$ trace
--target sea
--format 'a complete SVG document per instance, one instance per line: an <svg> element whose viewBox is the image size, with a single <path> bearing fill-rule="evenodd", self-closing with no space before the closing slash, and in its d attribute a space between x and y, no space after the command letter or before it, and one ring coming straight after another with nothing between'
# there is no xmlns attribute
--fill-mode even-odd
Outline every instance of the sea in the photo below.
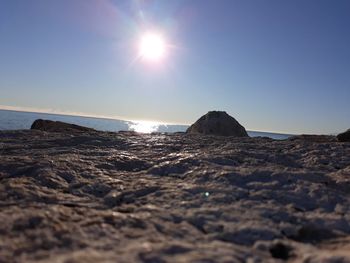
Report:
<svg viewBox="0 0 350 263"><path fill-rule="evenodd" d="M96 130L117 132L118 131L134 131L147 133L156 132L166 133L183 132L190 126L184 125L167 124L145 121L140 121L124 120L104 118L90 117L76 116L55 114L49 113L27 112L7 110L0 110L0 130L15 130L30 129L33 122L37 119L42 119L66 122L96 129ZM293 135L276 133L253 131L247 131L250 137L269 137L275 139L282 140L288 138Z"/></svg>

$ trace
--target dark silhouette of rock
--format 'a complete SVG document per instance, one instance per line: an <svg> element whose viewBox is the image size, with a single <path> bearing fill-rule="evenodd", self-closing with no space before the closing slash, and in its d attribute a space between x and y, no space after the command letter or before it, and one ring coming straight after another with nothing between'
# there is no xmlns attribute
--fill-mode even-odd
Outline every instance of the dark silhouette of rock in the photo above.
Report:
<svg viewBox="0 0 350 263"><path fill-rule="evenodd" d="M237 121L229 115L224 111L210 111L199 119L187 129L187 133L201 134L212 135L227 136L242 137L249 137L244 127Z"/></svg>
<svg viewBox="0 0 350 263"><path fill-rule="evenodd" d="M349 129L343 133L338 134L337 137L338 141L343 142L350 142L350 129Z"/></svg>
<svg viewBox="0 0 350 263"><path fill-rule="evenodd" d="M81 126L73 124L65 123L64 122L47 120L38 119L33 122L31 129L44 131L51 132L72 132L77 131L84 132L95 131L94 129Z"/></svg>
<svg viewBox="0 0 350 263"><path fill-rule="evenodd" d="M287 139L287 140L292 141L298 141L298 140L306 142L319 143L336 142L336 138L335 136L327 135L321 135L304 134L300 135L293 136Z"/></svg>
<svg viewBox="0 0 350 263"><path fill-rule="evenodd" d="M275 243L277 244L273 244L273 246L271 246L269 250L271 254L272 257L284 260L288 260L290 256L290 252L292 251L292 248L282 243Z"/></svg>

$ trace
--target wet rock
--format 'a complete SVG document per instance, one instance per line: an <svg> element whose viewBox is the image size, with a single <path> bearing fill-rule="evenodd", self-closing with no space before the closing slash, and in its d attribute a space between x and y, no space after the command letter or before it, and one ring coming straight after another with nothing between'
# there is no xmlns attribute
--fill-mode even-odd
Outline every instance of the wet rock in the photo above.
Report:
<svg viewBox="0 0 350 263"><path fill-rule="evenodd" d="M224 136L245 137L249 137L244 127L237 121L232 117L223 111L211 111L204 115L188 128L186 132L192 134L198 134L215 135Z"/></svg>
<svg viewBox="0 0 350 263"><path fill-rule="evenodd" d="M33 130L38 130L50 132L75 132L73 131L87 132L96 131L93 129L73 124L65 123L64 122L47 120L37 119L39 120L35 120L31 126L32 131Z"/></svg>
<svg viewBox="0 0 350 263"><path fill-rule="evenodd" d="M338 141L343 142L350 142L350 129L346 130L348 131L338 134L337 137Z"/></svg>

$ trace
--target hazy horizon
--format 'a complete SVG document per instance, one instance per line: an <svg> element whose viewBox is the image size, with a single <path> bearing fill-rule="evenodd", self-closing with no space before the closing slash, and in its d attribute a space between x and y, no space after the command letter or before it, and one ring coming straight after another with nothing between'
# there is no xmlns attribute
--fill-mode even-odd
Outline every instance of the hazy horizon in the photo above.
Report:
<svg viewBox="0 0 350 263"><path fill-rule="evenodd" d="M172 124L189 125L210 110L223 110L230 114L249 130L296 134L304 133L327 134L341 132L349 128L350 96L350 1L310 0L281 1L227 0L218 1L188 0L167 1L147 0L66 0L56 1L34 0L0 1L0 108L33 109L47 113L97 117L116 118L124 120L146 120ZM151 50L147 50L150 41L141 47L143 58L138 54L146 33L152 31L162 36L161 42L153 39Z"/></svg>
<svg viewBox="0 0 350 263"><path fill-rule="evenodd" d="M170 123L159 122L151 120L132 120L120 117L112 116L105 116L87 115L82 113L78 113L43 111L36 111L33 109L29 109L25 110L22 108L17 109L13 107L4 107L4 105L0 105L0 111L23 114L30 114L30 119L33 121L28 123L28 119L23 120L26 124L28 129L36 119L42 119L56 121L56 120L75 124L88 127L93 128L100 130L104 130L103 126L96 127L92 127L90 123L81 123L81 120L86 119L93 119L99 121L103 120L106 121L114 121L121 122L128 125L130 129L139 132L143 133L162 132L184 132L192 123L188 124ZM274 139L280 139L283 138L277 135L289 136L297 135L299 134L294 134L288 133L281 131L266 131L252 130L248 128L247 129L248 134L253 137L260 136L267 136L267 137L275 135ZM11 122L11 125L6 127L5 130L11 129L22 129L23 124L19 119L15 120L6 119L10 117L8 116L4 118ZM164 131L164 127L172 127L171 131ZM34 120L32 115L38 115ZM113 126L113 129L108 129L108 131L115 131ZM159 132L158 130L159 126L163 128ZM46 115L49 115L53 117L47 117ZM71 118L77 118L79 119L70 119ZM109 123L109 127L110 125L113 123ZM12 126L17 126L17 128ZM67 117L67 119L63 118ZM1 120L1 114L0 117Z"/></svg>

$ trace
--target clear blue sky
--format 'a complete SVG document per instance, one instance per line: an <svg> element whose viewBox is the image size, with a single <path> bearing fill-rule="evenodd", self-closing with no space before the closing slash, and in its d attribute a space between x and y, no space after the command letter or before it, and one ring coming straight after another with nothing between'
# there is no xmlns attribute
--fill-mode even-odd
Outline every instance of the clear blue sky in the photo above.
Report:
<svg viewBox="0 0 350 263"><path fill-rule="evenodd" d="M350 0L295 0L291 1L271 0L120 0L0 0L0 105L35 108L109 116L120 116L126 119L155 120L174 123L191 123L209 110L226 110L249 130L278 131L293 133L330 133L342 131L350 126ZM156 67L135 60L137 40L142 32L150 28L156 28L165 34L167 41L173 45L167 57Z"/></svg>

